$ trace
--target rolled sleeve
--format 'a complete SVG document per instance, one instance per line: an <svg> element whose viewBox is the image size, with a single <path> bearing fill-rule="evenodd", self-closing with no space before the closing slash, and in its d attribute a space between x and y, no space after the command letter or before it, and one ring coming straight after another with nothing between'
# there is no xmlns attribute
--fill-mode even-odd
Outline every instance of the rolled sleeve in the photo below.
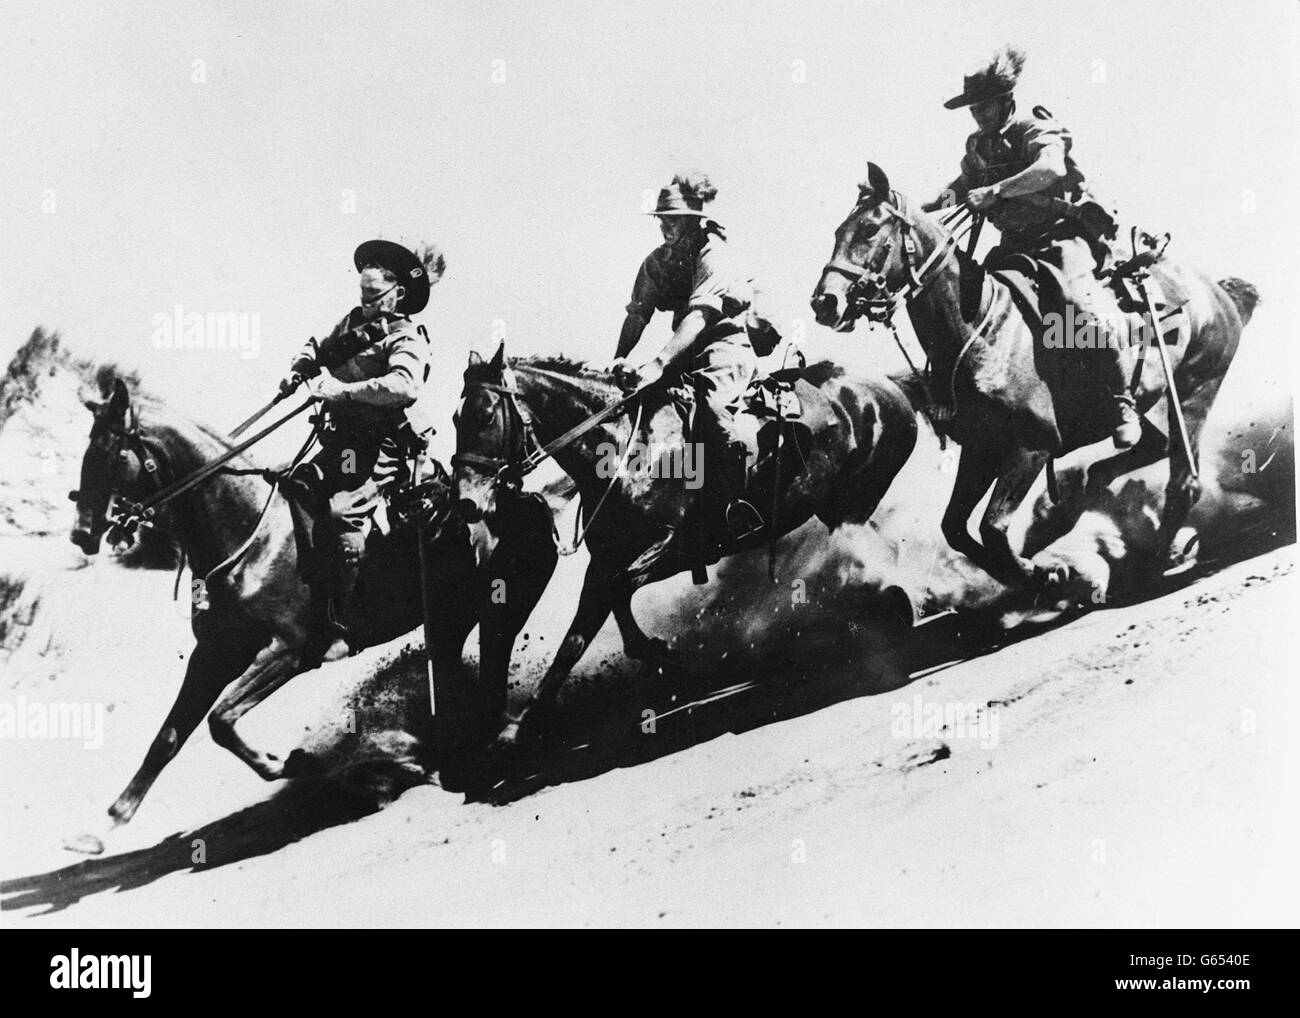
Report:
<svg viewBox="0 0 1300 1018"><path fill-rule="evenodd" d="M412 328L399 330L386 338L382 345L387 361L387 372L376 377L348 383L346 389L348 400L380 408L406 408L414 403L431 369L431 356L428 343L418 331Z"/></svg>
<svg viewBox="0 0 1300 1018"><path fill-rule="evenodd" d="M753 284L742 274L738 272L725 252L717 245L710 243L701 252L697 261L692 290L686 304L687 310L700 310L711 312L720 317L731 318L742 313L753 304Z"/></svg>
<svg viewBox="0 0 1300 1018"><path fill-rule="evenodd" d="M1064 159L1070 148L1070 136L1068 130L1052 120L1044 119L1034 119L1025 122L1024 131L1021 141L1021 148L1027 161L1031 163L1037 160L1045 150L1056 148Z"/></svg>
<svg viewBox="0 0 1300 1018"><path fill-rule="evenodd" d="M659 304L663 272L655 251L644 260L636 276L630 301L626 306L627 313L643 320L649 320Z"/></svg>

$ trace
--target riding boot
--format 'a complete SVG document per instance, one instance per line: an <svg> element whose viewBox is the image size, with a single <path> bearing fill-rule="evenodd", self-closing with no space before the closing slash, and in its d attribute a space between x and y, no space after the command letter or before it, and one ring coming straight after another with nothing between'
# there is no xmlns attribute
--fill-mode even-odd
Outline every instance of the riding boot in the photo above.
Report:
<svg viewBox="0 0 1300 1018"><path fill-rule="evenodd" d="M723 488L721 501L725 504L724 518L728 529L733 539L740 540L763 528L764 522L760 513L751 503L741 497L746 488L748 451L745 442L730 442L726 448L723 464Z"/></svg>
<svg viewBox="0 0 1300 1018"><path fill-rule="evenodd" d="M1104 353L1111 359L1105 372L1107 387L1111 393L1114 425L1113 440L1116 449L1121 450L1130 448L1137 444L1142 435L1142 420L1136 409L1135 401L1129 387L1129 378L1124 364L1123 351L1116 346L1109 343Z"/></svg>
<svg viewBox="0 0 1300 1018"><path fill-rule="evenodd" d="M332 569L323 630L327 645L322 657L322 662L329 662L346 657L357 650L350 644L350 633L345 623L359 576L365 541L363 533L349 530L339 535L331 565Z"/></svg>

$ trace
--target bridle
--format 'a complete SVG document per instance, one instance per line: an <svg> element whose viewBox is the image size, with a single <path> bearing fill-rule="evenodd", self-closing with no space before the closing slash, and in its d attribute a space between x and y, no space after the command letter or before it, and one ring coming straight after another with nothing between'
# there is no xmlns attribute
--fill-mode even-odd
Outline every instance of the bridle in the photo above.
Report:
<svg viewBox="0 0 1300 1018"><path fill-rule="evenodd" d="M490 456L468 452L457 452L451 459L452 468L467 466L492 476L492 486L504 485L510 492L519 493L522 479L559 451L598 425L622 412L634 400L638 409L631 428L633 437L639 431L644 403L640 389L589 416L583 421L545 445L540 444L534 431L531 417L522 402L511 371L505 368L500 383L466 378L462 400L473 390L480 389L495 392L504 397L499 402L505 411L501 414L501 445L504 455ZM635 444L631 439L625 449L618 469L611 474L609 483L590 513L577 512L573 539L567 545L561 540L552 514L552 533L560 555L571 555L580 547L601 509L622 475Z"/></svg>
<svg viewBox="0 0 1300 1018"><path fill-rule="evenodd" d="M502 455L493 457L471 452L457 452L450 460L452 467L468 466L493 477L493 482L517 485L525 475L535 469L547 456L540 456L541 447L533 431L531 417L519 399L520 394L508 369L505 369L500 383L467 378L462 396L463 401L472 390L485 390L497 393L503 397L499 402L504 412L500 414Z"/></svg>
<svg viewBox="0 0 1300 1018"><path fill-rule="evenodd" d="M161 463L167 464L167 457L152 449L144 437L136 407L131 404L129 423L122 425L98 419L92 429L92 438L96 428L102 428L119 440L108 454L113 462L106 485L107 499L103 513L108 523L107 533L110 544L129 540L141 528L157 527L157 513L165 505L217 474L261 476L272 487L253 528L242 544L215 567L207 572L205 580L238 561L250 548L272 503L278 483L301 463L316 440L320 425L313 427L305 443L284 471L255 468L233 468L225 465L227 461L312 405L310 400L230 451L183 477L164 481ZM142 502L121 498L117 486L121 480L121 452L128 447L139 461L152 489ZM185 547L182 543L173 596L177 595L181 575L186 565ZM75 490L68 493L71 500L78 501L81 493Z"/></svg>
<svg viewBox="0 0 1300 1018"><path fill-rule="evenodd" d="M930 392L928 352L925 372L919 369L906 349L893 318L898 308L909 303L922 293L949 259L958 243L957 234L950 227L963 217L959 212L945 223L944 240L920 263L915 221L899 209L896 192L890 192L889 199L880 202L879 207L897 223L897 232L902 242L902 262L907 277L899 286L891 287L887 268L893 248L894 234L890 233L864 267L834 257L824 266L823 273L834 272L847 277L851 281L845 295L845 322L865 316L870 322L887 325L897 346L927 397L922 410L939 437L941 448L946 448L946 438L943 427L951 415L951 409L935 402ZM866 202L865 194L859 201L859 210ZM957 359L958 365L965 353L964 349Z"/></svg>
<svg viewBox="0 0 1300 1018"><path fill-rule="evenodd" d="M954 233L945 230L945 238L923 262L919 262L919 246L915 235L916 223L898 207L895 193L891 192L890 199L878 204L897 224L897 234L901 236L902 262L907 278L901 285L891 287L887 267L893 252L894 236L889 235L864 267L835 257L823 267L823 274L835 272L851 280L845 298L848 321L864 316L872 321L892 325L892 318L898 307L916 298L930 283L956 247L957 239ZM864 199L859 201L859 209L866 203Z"/></svg>
<svg viewBox="0 0 1300 1018"><path fill-rule="evenodd" d="M110 534L115 527L121 530L123 521L140 512L139 504L119 497L123 467L121 456L124 449L129 450L140 463L143 473L149 481L154 496L166 487L159 462L166 461L162 454L150 448L143 435L137 410L132 405L128 424L122 425L105 421L97 421L94 428L102 428L118 440L106 454L112 464L109 473L104 514L108 521ZM80 498L80 490L69 491L69 499L75 502Z"/></svg>

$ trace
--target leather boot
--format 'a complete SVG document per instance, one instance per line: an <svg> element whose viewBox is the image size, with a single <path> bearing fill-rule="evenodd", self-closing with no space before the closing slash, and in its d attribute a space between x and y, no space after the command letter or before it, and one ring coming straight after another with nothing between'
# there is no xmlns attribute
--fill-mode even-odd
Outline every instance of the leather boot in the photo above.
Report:
<svg viewBox="0 0 1300 1018"><path fill-rule="evenodd" d="M762 529L764 522L761 515L751 503L740 497L746 487L748 450L744 442L732 442L727 446L724 458L723 469L725 509L724 516L727 527L733 539L740 540Z"/></svg>
<svg viewBox="0 0 1300 1018"><path fill-rule="evenodd" d="M329 662L349 656L354 650L350 643L350 635L344 621L348 612L359 576L361 559L364 551L365 539L362 533L349 531L339 535L331 564L332 568L324 631L328 644L322 656L322 662Z"/></svg>

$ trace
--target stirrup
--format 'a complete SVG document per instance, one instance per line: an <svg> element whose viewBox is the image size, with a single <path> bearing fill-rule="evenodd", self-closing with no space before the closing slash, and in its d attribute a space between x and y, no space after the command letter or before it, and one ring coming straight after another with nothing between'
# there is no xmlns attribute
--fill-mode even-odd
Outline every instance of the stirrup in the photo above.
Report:
<svg viewBox="0 0 1300 1018"><path fill-rule="evenodd" d="M725 509L725 521L731 536L734 540L743 540L762 530L765 525L761 515L753 505L746 500L737 498L731 501Z"/></svg>

